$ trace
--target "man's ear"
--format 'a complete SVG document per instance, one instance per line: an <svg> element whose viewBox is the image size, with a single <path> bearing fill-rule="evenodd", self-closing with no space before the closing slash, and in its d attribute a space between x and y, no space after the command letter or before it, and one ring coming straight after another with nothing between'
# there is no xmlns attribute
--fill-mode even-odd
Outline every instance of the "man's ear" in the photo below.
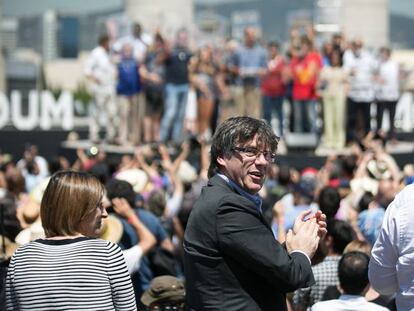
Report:
<svg viewBox="0 0 414 311"><path fill-rule="evenodd" d="M225 167L226 162L223 156L218 156L217 158L217 162L220 166L224 166Z"/></svg>

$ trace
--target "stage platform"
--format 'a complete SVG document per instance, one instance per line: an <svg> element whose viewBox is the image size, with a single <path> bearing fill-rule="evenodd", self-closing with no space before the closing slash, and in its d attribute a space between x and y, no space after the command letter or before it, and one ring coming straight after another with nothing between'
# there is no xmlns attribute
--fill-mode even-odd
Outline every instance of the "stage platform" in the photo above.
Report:
<svg viewBox="0 0 414 311"><path fill-rule="evenodd" d="M123 146L111 145L104 142L97 144L93 144L87 140L88 133L87 129L76 130L77 141L73 141L66 139L74 133L60 130L40 131L19 131L11 129L2 129L0 132L0 149L2 153L10 153L16 161L21 158L26 144L30 143L38 145L41 154L49 160L59 155L63 155L71 161L76 160L76 150L79 149L87 150L93 146L97 146L106 152L108 158L118 159L125 154L133 154L135 150L135 146ZM301 169L305 167L311 167L320 168L324 163L327 157L332 151L321 148L313 148L297 146L290 148L282 145L278 153L277 163L286 163L294 167ZM387 144L387 150L396 160L398 165L402 168L405 164L414 163L414 133L399 133L395 144ZM172 153L177 150L176 145L169 146ZM342 153L346 154L348 152L345 148Z"/></svg>

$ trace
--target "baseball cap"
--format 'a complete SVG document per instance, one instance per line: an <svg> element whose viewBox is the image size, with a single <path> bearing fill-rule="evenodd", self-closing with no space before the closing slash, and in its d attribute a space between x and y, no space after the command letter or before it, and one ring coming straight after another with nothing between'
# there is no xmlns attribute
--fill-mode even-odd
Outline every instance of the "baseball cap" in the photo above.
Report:
<svg viewBox="0 0 414 311"><path fill-rule="evenodd" d="M149 306L156 302L180 302L184 301L185 297L185 291L184 284L181 280L177 278L172 276L165 275L163 276L155 277L151 282L150 286L147 291L145 291L141 298L141 301L144 305Z"/></svg>

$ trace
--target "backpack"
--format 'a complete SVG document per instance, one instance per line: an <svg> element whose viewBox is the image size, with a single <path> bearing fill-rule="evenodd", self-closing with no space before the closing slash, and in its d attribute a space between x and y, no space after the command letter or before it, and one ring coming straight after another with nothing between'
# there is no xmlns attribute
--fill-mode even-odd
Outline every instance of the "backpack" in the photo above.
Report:
<svg viewBox="0 0 414 311"><path fill-rule="evenodd" d="M159 246L158 246L153 249L147 254L150 263L150 267L154 277L164 275L168 275L177 276L177 262L175 257L173 253Z"/></svg>

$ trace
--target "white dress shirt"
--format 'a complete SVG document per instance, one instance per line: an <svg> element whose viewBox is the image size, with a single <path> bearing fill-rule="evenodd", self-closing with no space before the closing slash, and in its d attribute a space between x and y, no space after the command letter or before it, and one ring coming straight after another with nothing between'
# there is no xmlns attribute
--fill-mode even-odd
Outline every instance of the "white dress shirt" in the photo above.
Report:
<svg viewBox="0 0 414 311"><path fill-rule="evenodd" d="M337 299L319 302L312 306L311 311L354 311L352 310L359 311L385 311L390 309L381 306L374 303L368 302L363 296L355 295L342 295Z"/></svg>
<svg viewBox="0 0 414 311"><path fill-rule="evenodd" d="M350 89L348 95L351 99L357 102L371 102L375 99L374 78L374 74L377 68L377 64L374 59L368 51L362 50L358 56L348 49L344 54L343 59L343 67L350 75Z"/></svg>
<svg viewBox="0 0 414 311"><path fill-rule="evenodd" d="M109 53L101 46L98 46L92 50L85 64L85 69L84 71L87 76L92 76L99 82L90 84L93 93L106 94L110 94L114 93L115 89L116 79L116 67L112 64Z"/></svg>
<svg viewBox="0 0 414 311"><path fill-rule="evenodd" d="M372 254L369 266L369 277L372 287L381 294L386 295L391 295L396 294L396 303L398 311L414 310L414 183L404 188L395 198L386 211L382 227L379 236L376 241L372 250Z"/></svg>

